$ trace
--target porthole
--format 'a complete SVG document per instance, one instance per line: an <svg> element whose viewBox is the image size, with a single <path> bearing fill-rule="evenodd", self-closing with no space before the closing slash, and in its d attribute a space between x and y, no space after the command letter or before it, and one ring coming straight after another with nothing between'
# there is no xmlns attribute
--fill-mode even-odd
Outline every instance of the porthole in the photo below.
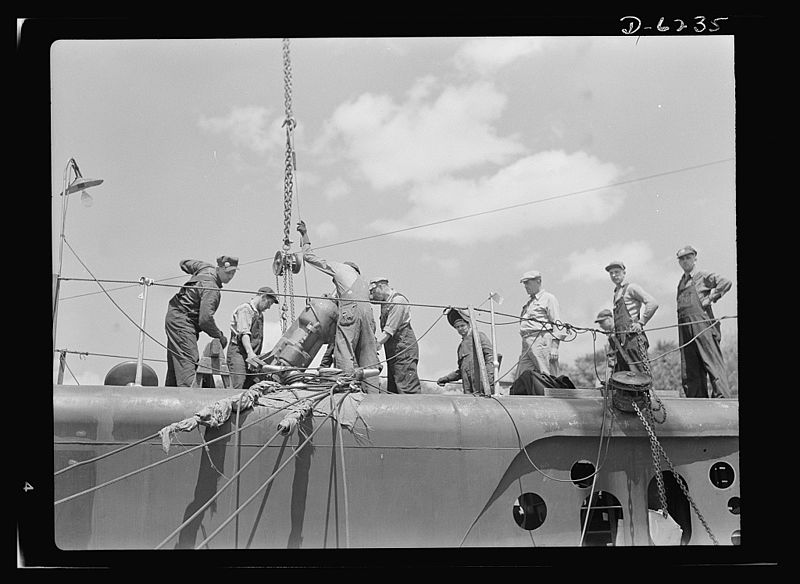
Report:
<svg viewBox="0 0 800 584"><path fill-rule="evenodd" d="M690 503L686 496L681 485L689 490L685 480L681 475L680 484L672 472L662 470L661 475L667 507L668 517L663 519L661 494L656 476L652 477L649 482L647 496L648 510L656 513L648 513L650 539L652 544L659 545L666 543L672 545L672 538L677 527L680 531L679 538L680 545L687 545L691 538L692 528Z"/></svg>
<svg viewBox="0 0 800 584"><path fill-rule="evenodd" d="M618 538L622 537L622 531L623 509L619 501L613 494L603 491L598 491L592 494L591 499L587 497L582 504L580 514L580 528L582 535L582 546L614 546L618 544ZM587 506L590 510L587 521Z"/></svg>
<svg viewBox="0 0 800 584"><path fill-rule="evenodd" d="M735 474L733 469L730 464L721 461L713 464L710 469L709 473L709 477L713 485L718 488L723 489L730 487L734 483Z"/></svg>
<svg viewBox="0 0 800 584"><path fill-rule="evenodd" d="M571 468L570 476L574 485L579 488L587 488L591 487L595 471L595 467L593 463L585 460L581 460L574 463Z"/></svg>
<svg viewBox="0 0 800 584"><path fill-rule="evenodd" d="M735 496L728 499L728 509L732 514L736 515L740 515L740 497Z"/></svg>
<svg viewBox="0 0 800 584"><path fill-rule="evenodd" d="M536 529L542 525L546 519L547 511L546 503L538 494L532 493L523 493L515 502L513 509L513 516L515 521L520 528L530 531Z"/></svg>
<svg viewBox="0 0 800 584"><path fill-rule="evenodd" d="M733 531L731 535L731 542L733 545L737 545L737 546L741 544L741 535L740 531L742 531L738 529L734 531Z"/></svg>

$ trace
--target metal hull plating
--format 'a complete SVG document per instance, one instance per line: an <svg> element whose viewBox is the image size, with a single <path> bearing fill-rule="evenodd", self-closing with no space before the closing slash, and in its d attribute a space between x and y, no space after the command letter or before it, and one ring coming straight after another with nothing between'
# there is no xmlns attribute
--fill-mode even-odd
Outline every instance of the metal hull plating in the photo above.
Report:
<svg viewBox="0 0 800 584"><path fill-rule="evenodd" d="M358 436L317 415L304 422L303 432L274 440L200 517L183 528L164 548L196 548L256 492L256 497L205 546L211 549L546 546L577 546L582 542L583 513L592 484L577 485L570 476L576 462L589 462L599 468L593 490L611 494L620 503L611 545L649 546L648 491L655 474L649 436L636 415L614 411L613 420L600 397L563 397L369 394L358 404ZM192 515L274 435L280 418L269 407L260 406L242 412L239 426L253 425L220 441L55 506L55 542L60 549L153 549ZM54 467L56 471L140 440L222 398L239 394L234 390L145 387L54 387ZM668 418L654 430L712 533L722 545L734 543L740 527L738 511L739 481L738 401L733 400L663 399ZM167 458L160 439L154 438L116 454L55 476L56 501ZM236 413L222 427L177 435L169 456L235 429ZM519 522L519 502L532 493L543 501L535 529ZM689 544L707 545L713 542L693 511ZM733 470L733 479L721 486L710 479L711 468L721 462ZM310 445L300 450L268 486L261 486L319 425Z"/></svg>

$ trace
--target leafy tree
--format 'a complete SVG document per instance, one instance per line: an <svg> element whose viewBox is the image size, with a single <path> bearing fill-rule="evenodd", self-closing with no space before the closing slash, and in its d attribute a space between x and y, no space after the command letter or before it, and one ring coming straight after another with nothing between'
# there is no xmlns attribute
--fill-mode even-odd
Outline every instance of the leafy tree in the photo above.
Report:
<svg viewBox="0 0 800 584"><path fill-rule="evenodd" d="M673 341L660 341L649 348L648 355L651 360L650 364L654 390L678 391L679 395L683 395L681 376L681 358L677 343ZM598 387L602 382L605 372L605 356L602 350L577 357L572 364L566 364L561 367L560 373L568 376L576 387L583 388ZM734 339L722 346L726 370L732 397L738 397L738 341Z"/></svg>

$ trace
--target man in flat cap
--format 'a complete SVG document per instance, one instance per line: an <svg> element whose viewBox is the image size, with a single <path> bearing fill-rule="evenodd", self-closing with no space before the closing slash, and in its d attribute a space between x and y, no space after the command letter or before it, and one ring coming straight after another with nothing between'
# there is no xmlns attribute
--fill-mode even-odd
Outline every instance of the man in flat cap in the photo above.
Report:
<svg viewBox="0 0 800 584"><path fill-rule="evenodd" d="M436 384L443 386L450 382L461 380L464 393L473 393L480 392L481 383L477 375L479 368L475 362L475 358L478 354L475 349L472 330L467 318L458 309L452 308L447 313L448 320L462 338L457 350L457 369L439 378ZM494 384L494 354L491 342L486 334L479 331L480 351L479 355L484 361L489 387L484 391L491 392L491 388Z"/></svg>
<svg viewBox="0 0 800 584"><path fill-rule="evenodd" d="M615 371L635 371L649 374L649 363L647 359L647 351L649 347L649 342L643 329L647 322L653 317L659 306L654 297L645 291L640 285L626 280L626 267L622 261L615 260L609 263L605 268L615 286L613 296L613 320L615 336L619 343L616 358Z"/></svg>
<svg viewBox="0 0 800 584"><path fill-rule="evenodd" d="M192 276L172 298L169 303L165 319L165 328L167 340L167 373L164 386L191 387L195 379L199 356L197 342L201 331L206 333L209 337L219 339L222 348L226 348L227 340L224 334L215 323L214 315L219 305L222 285L231 281L238 269L238 258L224 255L217 258L217 266L198 260L184 260L180 262L181 270Z"/></svg>
<svg viewBox="0 0 800 584"><path fill-rule="evenodd" d="M565 332L553 323L560 323L560 310L558 301L553 294L543 289L541 272L529 271L523 274L520 280L529 296L528 301L523 305L520 317L520 334L522 338L522 349L515 375L515 379L528 369L556 376L558 375L558 354L560 341L565 338Z"/></svg>
<svg viewBox="0 0 800 584"><path fill-rule="evenodd" d="M710 379L712 391L711 398L731 397L720 344L721 338L720 322L715 319L711 305L731 289L732 284L728 279L708 271L696 269L697 251L691 246L686 246L677 251L678 262L684 273L678 285L677 296L678 332L681 351L681 370L684 393L686 397L708 397L707 379Z"/></svg>
<svg viewBox="0 0 800 584"><path fill-rule="evenodd" d="M369 288L357 265L351 261L341 262L327 261L313 253L306 225L301 220L296 227L302 238L301 242L304 261L332 278L338 300L338 314L333 351L333 365L348 375L352 375L356 368L382 368L377 353L374 318L369 301ZM377 393L378 389L371 384L364 382L369 393Z"/></svg>
<svg viewBox="0 0 800 584"><path fill-rule="evenodd" d="M272 287L264 286L249 301L237 306L232 315L230 326L230 342L227 349L227 364L231 380L232 389L247 389L262 379L256 374L265 363L258 358L263 346L264 312L279 302Z"/></svg>
<svg viewBox="0 0 800 584"><path fill-rule="evenodd" d="M419 353L417 339L411 325L410 305L408 299L402 294L390 287L388 278L378 277L370 280L370 299L374 302L380 302L380 331L376 337L377 347L384 346L387 369L387 390L392 393L407 394L421 393L421 387L417 372Z"/></svg>

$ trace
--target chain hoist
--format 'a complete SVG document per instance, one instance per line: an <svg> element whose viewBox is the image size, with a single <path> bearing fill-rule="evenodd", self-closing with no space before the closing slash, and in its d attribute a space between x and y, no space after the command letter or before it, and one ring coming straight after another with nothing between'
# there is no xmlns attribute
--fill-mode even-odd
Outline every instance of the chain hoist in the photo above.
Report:
<svg viewBox="0 0 800 584"><path fill-rule="evenodd" d="M649 359L647 355L647 348L644 333L642 332L637 334L637 345L640 359L643 369L652 381L653 377ZM655 417L653 416L654 421L658 423L664 423L666 420L667 413L663 403L653 391L652 390L652 385L650 389L647 393L649 401L649 408L652 413L660 410L663 414L663 418L660 420L655 420ZM652 398L654 398L657 403L656 407L653 407Z"/></svg>
<svg viewBox="0 0 800 584"><path fill-rule="evenodd" d="M297 124L292 113L292 76L289 45L289 39L284 38L282 45L284 84L285 119L282 125L285 129L286 135L284 170L284 197L283 240L282 249L276 252L273 264L273 271L276 276L276 286L283 291L283 303L281 307L281 322L282 332L286 331L290 322L294 322L295 316L294 294L292 274L299 273L302 262L301 254L294 254L289 252L291 245L290 234L292 210L292 199L294 191L294 173L296 169L296 158L294 148L293 132ZM281 287L279 279L283 275L283 282Z"/></svg>

